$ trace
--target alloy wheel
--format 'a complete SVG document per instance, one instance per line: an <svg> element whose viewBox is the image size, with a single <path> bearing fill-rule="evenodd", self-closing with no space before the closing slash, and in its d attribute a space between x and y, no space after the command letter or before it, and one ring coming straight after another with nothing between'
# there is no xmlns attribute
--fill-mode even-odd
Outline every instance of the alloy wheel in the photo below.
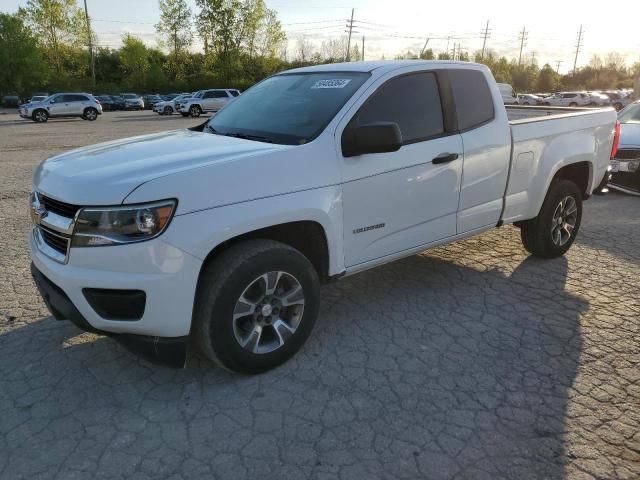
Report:
<svg viewBox="0 0 640 480"><path fill-rule="evenodd" d="M295 332L300 324L303 315L305 303L304 291L299 281L291 274L281 271L272 271L262 275L250 282L236 302L233 314L233 330L236 340L242 348L256 354L263 354L270 353L282 347Z"/></svg>

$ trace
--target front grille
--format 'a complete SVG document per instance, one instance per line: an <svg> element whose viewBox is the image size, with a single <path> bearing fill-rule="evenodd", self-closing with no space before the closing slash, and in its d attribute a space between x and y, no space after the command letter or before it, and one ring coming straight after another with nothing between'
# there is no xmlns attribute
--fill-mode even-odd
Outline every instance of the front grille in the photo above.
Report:
<svg viewBox="0 0 640 480"><path fill-rule="evenodd" d="M62 216L70 218L74 218L76 213L81 207L79 206L62 202L43 195L40 195L39 199L47 211L50 211Z"/></svg>
<svg viewBox="0 0 640 480"><path fill-rule="evenodd" d="M622 160L640 159L640 149L619 149L615 155L615 159Z"/></svg>
<svg viewBox="0 0 640 480"><path fill-rule="evenodd" d="M51 231L42 227L39 227L42 238L46 244L55 250L66 256L69 242L69 238Z"/></svg>

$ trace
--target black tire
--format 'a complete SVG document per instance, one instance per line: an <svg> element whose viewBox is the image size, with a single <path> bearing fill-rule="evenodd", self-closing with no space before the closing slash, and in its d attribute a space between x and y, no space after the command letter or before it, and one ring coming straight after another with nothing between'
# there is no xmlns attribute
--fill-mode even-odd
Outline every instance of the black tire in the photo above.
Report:
<svg viewBox="0 0 640 480"><path fill-rule="evenodd" d="M95 108L89 107L84 110L82 118L89 121L94 121L96 120L98 116L98 112Z"/></svg>
<svg viewBox="0 0 640 480"><path fill-rule="evenodd" d="M614 107L616 111L620 111L623 107L623 106L620 102L616 102L614 105Z"/></svg>
<svg viewBox="0 0 640 480"><path fill-rule="evenodd" d="M32 114L32 120L35 122L40 123L44 123L48 121L49 115L47 111L43 109L36 109Z"/></svg>
<svg viewBox="0 0 640 480"><path fill-rule="evenodd" d="M533 255L547 259L560 257L571 247L578 233L581 221L582 211L582 193L576 184L569 180L554 180L550 186L540 211L536 218L524 222L520 225L521 231L521 238L524 248ZM574 200L576 208L575 224L567 241L561 245L554 243L552 236L552 228L554 221L554 215L562 200L570 196Z"/></svg>
<svg viewBox="0 0 640 480"><path fill-rule="evenodd" d="M577 107L577 103L573 102L572 101L569 105L569 107Z"/></svg>
<svg viewBox="0 0 640 480"><path fill-rule="evenodd" d="M240 373L253 374L264 372L285 362L295 354L308 338L317 318L319 305L319 281L317 273L309 260L297 250L280 242L256 239L244 242L233 246L207 265L201 273L196 294L192 331L192 336L200 349L207 357L229 370ZM233 316L238 300L261 275L275 271L284 272L294 278L302 288L304 303L300 318L295 314L297 325L294 332L272 351L260 353L243 348L236 335ZM256 308L254 313L241 318L250 324L248 331L255 327L258 318L268 318L256 314L263 311ZM275 339L275 327L264 327L257 343L267 338L267 332ZM282 284L277 280L275 287Z"/></svg>
<svg viewBox="0 0 640 480"><path fill-rule="evenodd" d="M528 106L531 104L528 102L524 102L523 105Z"/></svg>
<svg viewBox="0 0 640 480"><path fill-rule="evenodd" d="M201 108L197 105L194 105L189 108L189 113L191 117L198 117L200 116L202 112Z"/></svg>
<svg viewBox="0 0 640 480"><path fill-rule="evenodd" d="M170 106L165 106L163 110L163 114L166 115L171 115L173 112L173 108Z"/></svg>

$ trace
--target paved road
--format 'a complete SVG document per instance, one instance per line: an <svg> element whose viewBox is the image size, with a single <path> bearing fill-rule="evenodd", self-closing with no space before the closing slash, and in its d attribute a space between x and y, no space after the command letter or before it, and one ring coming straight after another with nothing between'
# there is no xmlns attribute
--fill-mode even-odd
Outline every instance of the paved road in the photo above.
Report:
<svg viewBox="0 0 640 480"><path fill-rule="evenodd" d="M32 168L47 155L96 141L194 124L196 120L158 117L148 113L109 113L93 123L76 120L51 122L41 125L0 118L0 334L0 479L83 478L349 479L458 478L481 479L640 478L640 199L616 194L588 201L579 240L566 258L546 262L528 257L520 244L518 230L509 226L449 247L436 249L324 287L320 318L308 344L294 360L265 375L249 377L228 374L194 354L183 371L154 366L129 354L112 340L82 333L68 322L56 322L47 313L28 274L27 236L27 196Z"/></svg>

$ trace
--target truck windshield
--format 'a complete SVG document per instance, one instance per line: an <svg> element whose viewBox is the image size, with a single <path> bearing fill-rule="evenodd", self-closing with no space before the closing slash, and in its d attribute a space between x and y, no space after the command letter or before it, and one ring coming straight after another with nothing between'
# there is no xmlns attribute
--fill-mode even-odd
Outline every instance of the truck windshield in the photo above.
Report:
<svg viewBox="0 0 640 480"><path fill-rule="evenodd" d="M299 145L309 142L319 135L344 104L369 77L369 73L357 72L315 72L311 73L296 73L276 75L261 82L237 97L209 121L205 130L212 133L280 144Z"/></svg>

